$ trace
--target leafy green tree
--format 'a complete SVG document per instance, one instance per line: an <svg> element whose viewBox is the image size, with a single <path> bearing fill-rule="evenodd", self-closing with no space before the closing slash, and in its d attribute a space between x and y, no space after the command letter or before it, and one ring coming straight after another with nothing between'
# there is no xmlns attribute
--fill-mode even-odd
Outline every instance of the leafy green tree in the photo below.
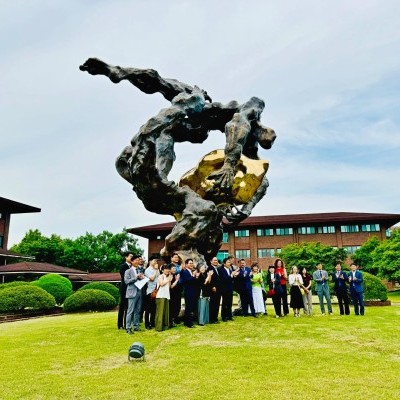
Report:
<svg viewBox="0 0 400 400"><path fill-rule="evenodd" d="M28 232L19 244L12 247L11 250L22 254L35 256L36 261L50 263L66 267L84 270L91 272L108 272L117 271L121 262L121 254L125 251L130 251L137 254L141 254L144 252L139 247L135 238L130 234L126 232L114 234L108 231L104 231L97 235L87 233L75 239L63 239L59 236L54 234L49 237L42 235L40 231L36 229Z"/></svg>
<svg viewBox="0 0 400 400"><path fill-rule="evenodd" d="M377 275L378 273L378 267L374 264L373 255L374 250L382 243L379 240L376 236L372 236L353 254L352 258L353 262L362 267L363 271L369 272L370 274Z"/></svg>
<svg viewBox="0 0 400 400"><path fill-rule="evenodd" d="M64 251L64 242L60 236L53 234L49 237L43 236L39 230L35 229L36 230L29 230L28 232L19 244L13 246L10 250L22 254L34 256L37 262L44 262L56 264L60 257Z"/></svg>
<svg viewBox="0 0 400 400"><path fill-rule="evenodd" d="M296 265L299 267L306 267L309 269L313 269L318 263L322 263L329 272L333 271L334 265L338 262L343 262L347 257L347 253L345 249L341 248L336 249L330 246L327 246L320 243L310 242L306 242L308 243L290 244L281 249L280 258L289 266Z"/></svg>
<svg viewBox="0 0 400 400"><path fill-rule="evenodd" d="M397 230L393 230L391 237L383 241L373 250L372 254L373 264L374 268L377 268L379 277L386 279L390 281L400 281L400 229L395 229Z"/></svg>

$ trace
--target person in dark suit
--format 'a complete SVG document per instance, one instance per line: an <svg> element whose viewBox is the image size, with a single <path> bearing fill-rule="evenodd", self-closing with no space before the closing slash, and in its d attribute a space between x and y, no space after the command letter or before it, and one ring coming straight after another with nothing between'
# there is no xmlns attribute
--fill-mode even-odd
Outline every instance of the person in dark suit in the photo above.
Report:
<svg viewBox="0 0 400 400"><path fill-rule="evenodd" d="M252 288L250 275L252 274L251 268L247 267L244 259L241 259L239 263L238 274L235 276L235 280L234 284L238 293L240 297L241 305L243 316L249 316L249 307L252 316L256 317L252 293Z"/></svg>
<svg viewBox="0 0 400 400"><path fill-rule="evenodd" d="M283 290L280 283L281 279L281 275L275 272L275 268L274 264L269 266L269 271L267 275L266 280L268 287L268 292L272 293L272 300L276 316L276 318L282 317L282 294Z"/></svg>
<svg viewBox="0 0 400 400"><path fill-rule="evenodd" d="M184 325L189 328L194 328L193 322L198 302L199 293L198 280L197 280L199 273L195 270L194 263L192 259L187 259L185 262L185 268L181 270L180 277L180 281L183 287L184 291L185 306L184 321Z"/></svg>
<svg viewBox="0 0 400 400"><path fill-rule="evenodd" d="M125 272L131 267L131 262L133 255L131 252L125 252L124 255L125 260L122 264L120 268L120 275L121 279L119 287L120 295L120 301L118 313L117 324L118 329L125 329L126 323L126 314L128 306L128 300L126 297L126 292L127 286L124 281Z"/></svg>
<svg viewBox="0 0 400 400"><path fill-rule="evenodd" d="M340 315L350 315L349 303L349 299L347 293L347 287L348 277L346 272L342 271L340 262L335 265L335 271L332 275L332 279L334 283L334 289L339 302Z"/></svg>
<svg viewBox="0 0 400 400"><path fill-rule="evenodd" d="M232 315L233 291L233 278L238 272L232 270L231 263L232 263L230 258L226 258L223 260L223 264L220 270L221 296L222 297L221 314L222 321L227 322L225 321L233 320Z"/></svg>
<svg viewBox="0 0 400 400"><path fill-rule="evenodd" d="M348 277L350 284L350 293L352 298L354 309L356 315L364 315L365 311L364 301L363 296L363 275L361 271L357 270L357 266L355 264L351 264L350 267L351 271Z"/></svg>
<svg viewBox="0 0 400 400"><path fill-rule="evenodd" d="M218 318L219 310L221 299L221 279L220 275L221 273L220 268L217 257L212 257L210 264L206 272L213 271L210 284L211 288L210 300L209 311L209 315L210 323L219 323Z"/></svg>

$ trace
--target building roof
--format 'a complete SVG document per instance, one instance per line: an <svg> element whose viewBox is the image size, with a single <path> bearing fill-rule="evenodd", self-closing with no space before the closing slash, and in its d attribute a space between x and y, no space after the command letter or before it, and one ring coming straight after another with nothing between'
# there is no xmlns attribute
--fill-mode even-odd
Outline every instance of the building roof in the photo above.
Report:
<svg viewBox="0 0 400 400"><path fill-rule="evenodd" d="M31 262L21 262L19 263L11 264L0 266L0 275L5 274L24 274L22 273L41 274L56 273L62 275L87 275L87 272L76 269L68 268L52 264L47 263Z"/></svg>
<svg viewBox="0 0 400 400"><path fill-rule="evenodd" d="M7 212L12 214L21 213L28 213L39 212L42 210L39 208L35 207L8 199L1 197L0 198L0 211Z"/></svg>
<svg viewBox="0 0 400 400"><path fill-rule="evenodd" d="M367 213L351 212L333 212L329 213L296 214L282 215L256 216L248 217L237 226L241 228L254 227L262 227L297 226L305 226L326 224L332 225L356 223L380 223L387 227L390 227L400 222L400 214ZM142 237L149 238L154 237L154 234L170 232L175 224L175 222L169 222L160 224L131 228L127 230L128 232ZM230 229L228 225L227 230L237 229L237 227Z"/></svg>
<svg viewBox="0 0 400 400"><path fill-rule="evenodd" d="M30 256L24 255L7 250L3 249L0 249L0 257L11 258L17 258L21 259L34 260L35 257L34 256Z"/></svg>
<svg viewBox="0 0 400 400"><path fill-rule="evenodd" d="M110 273L89 273L85 275L71 275L70 274L69 279L76 282L76 281L83 282L94 282L92 281L101 282L105 282L116 283L121 281L121 277L119 273L120 272L112 272Z"/></svg>

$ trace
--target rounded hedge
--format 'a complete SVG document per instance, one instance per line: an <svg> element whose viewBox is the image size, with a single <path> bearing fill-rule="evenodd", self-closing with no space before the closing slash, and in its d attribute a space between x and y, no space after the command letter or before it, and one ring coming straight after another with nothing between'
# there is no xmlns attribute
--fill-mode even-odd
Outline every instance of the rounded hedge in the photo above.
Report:
<svg viewBox="0 0 400 400"><path fill-rule="evenodd" d="M66 299L63 306L65 312L92 311L99 311L112 310L117 304L117 302L113 296L106 292L102 290L94 289L88 289L86 290L78 291L73 294Z"/></svg>
<svg viewBox="0 0 400 400"><path fill-rule="evenodd" d="M11 287L15 287L22 286L30 285L30 282L20 281L13 281L8 283L0 284L0 290L6 289Z"/></svg>
<svg viewBox="0 0 400 400"><path fill-rule="evenodd" d="M375 300L386 301L388 298L387 289L386 287L379 278L373 275L363 271L364 285L364 300Z"/></svg>
<svg viewBox="0 0 400 400"><path fill-rule="evenodd" d="M67 297L73 293L72 284L70 280L58 274L48 274L41 277L36 281L31 283L45 290L52 295L55 299L57 304L62 304Z"/></svg>
<svg viewBox="0 0 400 400"><path fill-rule="evenodd" d="M29 284L25 284L7 288L0 291L0 312L10 312L21 311L25 309L36 310L44 310L53 308L56 304L54 297L42 288Z"/></svg>
<svg viewBox="0 0 400 400"><path fill-rule="evenodd" d="M119 289L115 286L109 283L105 282L91 282L81 287L78 291L86 290L91 289L95 289L102 290L108 293L114 297L118 304L120 297Z"/></svg>

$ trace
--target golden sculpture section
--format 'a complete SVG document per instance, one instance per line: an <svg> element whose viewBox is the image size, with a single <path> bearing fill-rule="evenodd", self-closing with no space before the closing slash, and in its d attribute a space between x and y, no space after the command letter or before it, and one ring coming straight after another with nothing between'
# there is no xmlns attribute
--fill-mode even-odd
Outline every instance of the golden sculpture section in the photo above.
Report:
<svg viewBox="0 0 400 400"><path fill-rule="evenodd" d="M200 161L197 166L186 173L180 178L179 186L187 186L200 195L202 198L214 201L217 206L227 202L231 202L237 205L245 204L250 201L261 184L269 166L268 160L254 160L242 155L238 163L230 197L220 195L214 191L214 180L206 179L210 174L218 170L223 166L225 155L224 150L219 149L206 154Z"/></svg>

